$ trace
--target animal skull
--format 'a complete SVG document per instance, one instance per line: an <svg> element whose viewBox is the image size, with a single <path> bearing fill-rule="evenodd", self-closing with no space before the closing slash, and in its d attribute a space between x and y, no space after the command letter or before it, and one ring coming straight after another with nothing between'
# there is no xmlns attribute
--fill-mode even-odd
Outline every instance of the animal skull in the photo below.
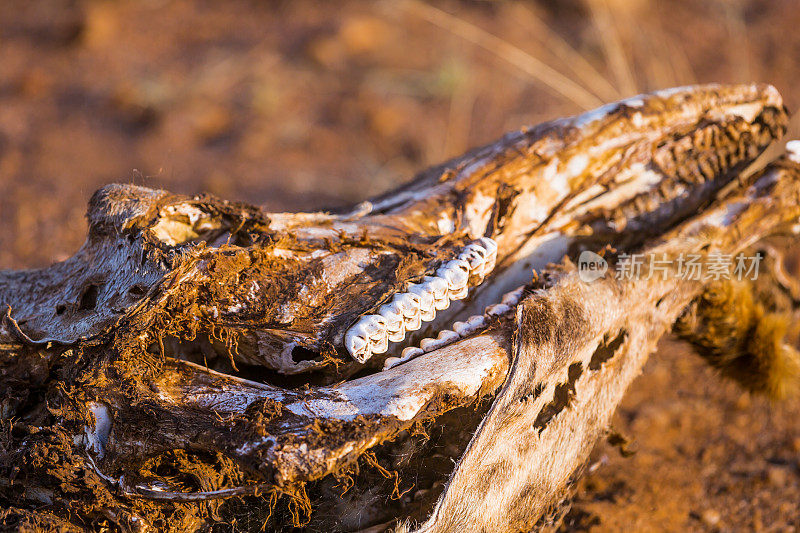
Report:
<svg viewBox="0 0 800 533"><path fill-rule="evenodd" d="M18 437L20 458L63 441L59 451L92 481L60 480L57 488L35 483L18 499L29 509L89 492L96 498L71 518L84 526L104 520L129 529L167 528L174 509L200 509L175 528L199 527L216 516L222 502L285 494L290 504L264 520L275 529L310 519L312 529L354 530L428 518L419 531L517 531L554 521L566 488L658 339L703 290L703 282L670 278L581 280L571 262L553 265L584 250L605 251L612 265L617 252L640 250L655 254L734 254L797 223L800 212L800 167L785 157L754 176L733 182L785 128L786 113L774 87L709 85L668 90L619 102L586 114L522 130L423 173L399 189L340 213L265 213L256 207L205 196L187 197L130 185L104 186L90 200L88 241L72 258L42 270L0 272L0 302L7 310L0 328L3 418L17 417L40 429ZM217 464L225 476L192 484L164 469L174 460ZM399 496L405 474L419 468L430 485ZM427 426L448 446L456 468L419 433ZM0 468L0 491L14 491L15 478ZM335 483L356 476L346 496L333 491ZM46 398L47 409L31 407L30 390Z"/></svg>

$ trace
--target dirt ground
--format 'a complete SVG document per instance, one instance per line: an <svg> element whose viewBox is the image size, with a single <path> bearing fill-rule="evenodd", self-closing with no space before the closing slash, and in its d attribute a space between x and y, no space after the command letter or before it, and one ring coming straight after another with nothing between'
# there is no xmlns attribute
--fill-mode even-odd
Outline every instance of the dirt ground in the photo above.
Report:
<svg viewBox="0 0 800 533"><path fill-rule="evenodd" d="M699 82L761 81L776 84L791 110L799 104L800 6L796 0L579 0L524 2L264 2L35 0L0 3L0 269L41 267L72 255L85 237L84 211L92 191L109 182L131 182L188 194L204 192L264 205L269 210L315 209L357 201L409 179L415 172L524 125L578 112L616 98L656 88ZM576 502L563 527L564 531L795 531L800 525L800 401L775 404L743 394L735 385L722 381L681 343L666 339L630 391L616 417L614 428L631 440L628 458L606 442L597 447L589 474L580 482ZM800 121L793 120L789 135L800 135Z"/></svg>

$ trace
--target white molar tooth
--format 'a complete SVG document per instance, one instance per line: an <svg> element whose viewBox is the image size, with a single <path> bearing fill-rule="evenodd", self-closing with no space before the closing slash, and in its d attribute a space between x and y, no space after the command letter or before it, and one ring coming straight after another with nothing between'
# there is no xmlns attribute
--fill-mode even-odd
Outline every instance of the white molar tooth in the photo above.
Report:
<svg viewBox="0 0 800 533"><path fill-rule="evenodd" d="M386 371L403 362L401 358L395 357L388 357L384 362L383 370Z"/></svg>
<svg viewBox="0 0 800 533"><path fill-rule="evenodd" d="M436 310L443 310L448 309L450 305L450 301L451 301L448 295L445 295L443 298L434 300L434 306Z"/></svg>
<svg viewBox="0 0 800 533"><path fill-rule="evenodd" d="M473 243L464 248L458 258L467 262L470 268L470 275L482 278L484 275L484 266L486 263L487 250L478 244Z"/></svg>
<svg viewBox="0 0 800 533"><path fill-rule="evenodd" d="M448 283L446 279L436 276L425 276L423 286L433 294L434 300L447 299Z"/></svg>
<svg viewBox="0 0 800 533"><path fill-rule="evenodd" d="M436 315L436 309L432 300L430 308L421 308L420 312L420 316L421 320L425 322L429 322L434 320Z"/></svg>
<svg viewBox="0 0 800 533"><path fill-rule="evenodd" d="M420 306L420 300L417 295L409 293L396 293L391 303L397 304L403 317L412 317L419 314Z"/></svg>
<svg viewBox="0 0 800 533"><path fill-rule="evenodd" d="M495 267L496 263L496 255L489 255L491 256L487 256L486 262L484 264L484 275L486 275L490 273Z"/></svg>
<svg viewBox="0 0 800 533"><path fill-rule="evenodd" d="M392 342L402 342L405 338L405 332L406 334L404 323L401 323L397 329L388 329L387 334L388 340Z"/></svg>
<svg viewBox="0 0 800 533"><path fill-rule="evenodd" d="M369 348L371 343L365 327L360 320L359 322L347 331L345 337L345 346L352 357L358 361L364 363L371 355Z"/></svg>
<svg viewBox="0 0 800 533"><path fill-rule="evenodd" d="M409 347L402 349L401 356L400 360L404 362L424 353L423 349L419 347Z"/></svg>
<svg viewBox="0 0 800 533"><path fill-rule="evenodd" d="M453 331L462 337L470 333L471 329L468 323L459 321L458 321L454 323L453 322L452 327Z"/></svg>
<svg viewBox="0 0 800 533"><path fill-rule="evenodd" d="M406 331L415 331L421 329L422 321L420 315L413 317L405 317L405 321L404 324Z"/></svg>
<svg viewBox="0 0 800 533"><path fill-rule="evenodd" d="M400 293L395 295L393 302L397 304L402 311L404 322L405 331L417 331L421 326L421 322L420 300L417 295L409 293Z"/></svg>
<svg viewBox="0 0 800 533"><path fill-rule="evenodd" d="M448 291L448 296L450 300L460 300L465 298L468 294L468 286L465 286L457 290L452 290Z"/></svg>
<svg viewBox="0 0 800 533"><path fill-rule="evenodd" d="M496 242L492 239L488 237L482 237L477 241L487 250L487 257L494 256L496 257L498 247Z"/></svg>
<svg viewBox="0 0 800 533"><path fill-rule="evenodd" d="M384 317L380 315L364 315L359 321L359 325L363 324L363 326L369 338L380 336L381 333L386 331L386 321Z"/></svg>
<svg viewBox="0 0 800 533"><path fill-rule="evenodd" d="M365 315L359 322L364 324L365 330L367 332L370 343L369 351L375 354L385 353L388 349L388 336L386 320L382 315Z"/></svg>
<svg viewBox="0 0 800 533"><path fill-rule="evenodd" d="M486 259L484 266L484 275L487 274L493 270L495 266L497 254L497 243L492 239L487 237L483 237L479 239L479 241L483 247L487 250Z"/></svg>
<svg viewBox="0 0 800 533"><path fill-rule="evenodd" d="M490 306L486 308L486 314L493 316L499 316L504 314L510 310L511 308L508 304L499 303Z"/></svg>
<svg viewBox="0 0 800 533"><path fill-rule="evenodd" d="M457 332L450 330L442 330L438 335L438 340L448 343L453 342L460 339L460 337Z"/></svg>
<svg viewBox="0 0 800 533"><path fill-rule="evenodd" d="M481 315L473 315L468 318L466 322L473 330L473 331L485 326L486 324L486 320L485 316Z"/></svg>
<svg viewBox="0 0 800 533"><path fill-rule="evenodd" d="M382 335L376 338L371 338L370 351L374 354L380 354L385 353L388 349L389 345L388 332L383 331Z"/></svg>
<svg viewBox="0 0 800 533"><path fill-rule="evenodd" d="M385 319L387 330L391 331L396 330L403 324L403 318L402 311L396 303L392 302L383 305L378 309L378 313Z"/></svg>
<svg viewBox="0 0 800 533"><path fill-rule="evenodd" d="M432 321L435 317L435 307L433 290L425 284L409 284L408 291L412 294L418 296L420 303L420 317L422 321Z"/></svg>
<svg viewBox="0 0 800 533"><path fill-rule="evenodd" d="M434 350L446 344L445 342L439 339L429 338L425 338L420 341L420 348L425 352L429 352Z"/></svg>
<svg viewBox="0 0 800 533"><path fill-rule="evenodd" d="M437 270L437 275L445 279L448 283L448 287L449 291L457 291L467 286L470 271L469 264L465 261L459 259L455 259L447 262Z"/></svg>
<svg viewBox="0 0 800 533"><path fill-rule="evenodd" d="M522 296L524 290L524 286L520 287L507 293L502 297L501 302L508 305L514 306L518 304Z"/></svg>

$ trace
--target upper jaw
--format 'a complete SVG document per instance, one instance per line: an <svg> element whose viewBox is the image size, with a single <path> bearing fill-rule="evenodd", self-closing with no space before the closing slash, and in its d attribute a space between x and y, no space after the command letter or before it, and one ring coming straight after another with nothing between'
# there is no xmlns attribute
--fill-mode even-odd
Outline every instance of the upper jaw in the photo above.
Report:
<svg viewBox="0 0 800 533"><path fill-rule="evenodd" d="M439 308L427 331L435 332L481 312L506 292L527 281L531 268L539 269L579 246L642 240L646 227L675 223L701 205L784 130L785 115L779 95L770 85L709 86L683 88L633 98L574 118L558 120L518 132L418 176L412 183L343 214L268 214L250 206L201 197L191 199L129 186L109 187L97 195L90 207L90 240L75 257L40 273L3 273L0 277L0 297L13 308L13 317L31 341L68 343L102 334L113 325L139 316L145 343L157 343L151 331L159 327L178 336L223 331L228 342L209 340L208 344L246 363L263 365L288 374L318 369L348 353L362 363L385 348L386 356L398 356L387 338L400 339L396 315L404 313L403 332L407 334L433 317L427 297L440 295L442 282L448 283L448 309ZM45 277L52 289L36 295L4 292L8 280L28 275ZM459 274L471 246L480 246L491 258L474 272ZM91 263L100 248L115 258L107 264ZM85 279L60 282L64 271L80 271ZM370 326L374 330L368 351L359 340ZM133 246L117 247L118 234L125 234ZM66 309L43 317L41 308ZM173 320L189 312L194 321ZM378 316L366 328L363 316Z"/></svg>
<svg viewBox="0 0 800 533"><path fill-rule="evenodd" d="M458 320L466 320L528 280L531 268L540 269L568 254L605 244L633 246L644 241L653 228L663 230L693 213L740 172L785 129L786 117L780 97L772 86L708 86L680 88L632 98L580 116L555 121L518 133L425 173L400 191L366 203L370 213L359 219L401 220L403 224L435 232L445 226L477 238L491 238L496 269L480 284L470 285L470 298L454 302L446 312L440 314L426 330L434 334ZM389 318L377 304L348 331L363 336L351 354L361 362L370 355L363 338L365 324ZM384 344L372 353L397 352Z"/></svg>

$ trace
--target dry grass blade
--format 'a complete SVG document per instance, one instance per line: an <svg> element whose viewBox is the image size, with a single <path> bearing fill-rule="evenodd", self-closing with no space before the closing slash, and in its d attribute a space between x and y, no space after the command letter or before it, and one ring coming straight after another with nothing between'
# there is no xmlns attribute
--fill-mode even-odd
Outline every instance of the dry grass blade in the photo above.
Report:
<svg viewBox="0 0 800 533"><path fill-rule="evenodd" d="M529 6L522 4L513 4L514 13L530 31L530 36L536 39L563 62L575 75L601 99L610 101L621 98L621 93L577 50L563 37L554 31L532 11Z"/></svg>
<svg viewBox="0 0 800 533"><path fill-rule="evenodd" d="M478 46L483 48L541 83L559 95L571 101L586 110L602 105L603 101L545 63L521 49L494 35L464 20L439 9L425 4L416 0L407 0L403 4L407 11Z"/></svg>
<svg viewBox="0 0 800 533"><path fill-rule="evenodd" d="M614 19L606 0L584 0L591 13L593 22L597 29L601 43L619 87L624 96L629 96L638 93L638 86L634 77L630 63L626 55L617 29L614 23Z"/></svg>

